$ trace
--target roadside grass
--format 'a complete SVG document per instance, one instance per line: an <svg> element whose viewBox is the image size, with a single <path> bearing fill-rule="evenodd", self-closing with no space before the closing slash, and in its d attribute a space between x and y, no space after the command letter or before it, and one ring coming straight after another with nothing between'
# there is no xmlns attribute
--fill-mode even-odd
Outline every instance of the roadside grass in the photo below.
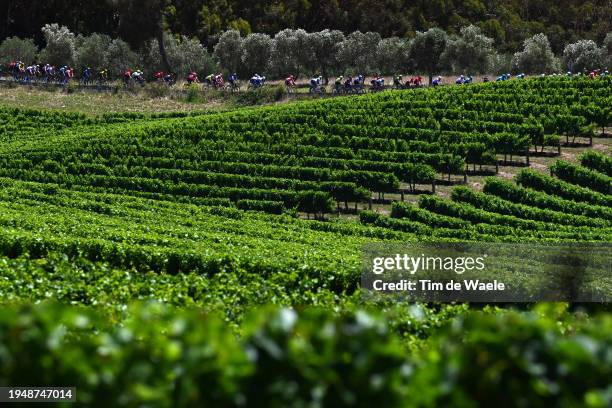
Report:
<svg viewBox="0 0 612 408"><path fill-rule="evenodd" d="M77 112L95 116L106 113L121 112L133 112L150 113L220 109L227 107L222 101L214 100L204 100L198 103L192 103L175 99L168 96L153 97L143 92L134 93L128 92L120 92L114 93L106 91L101 92L76 90L70 93L63 92L59 89L42 89L24 86L0 86L0 106L47 110L67 112Z"/></svg>

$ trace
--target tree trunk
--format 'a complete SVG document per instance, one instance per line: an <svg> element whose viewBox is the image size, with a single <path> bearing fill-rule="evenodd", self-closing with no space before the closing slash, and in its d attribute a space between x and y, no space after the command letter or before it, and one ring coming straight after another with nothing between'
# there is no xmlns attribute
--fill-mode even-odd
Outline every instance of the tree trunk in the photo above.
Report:
<svg viewBox="0 0 612 408"><path fill-rule="evenodd" d="M428 76L429 82L429 86L431 86L433 81L433 73L429 73Z"/></svg>
<svg viewBox="0 0 612 408"><path fill-rule="evenodd" d="M172 72L172 71L167 55L164 43L163 34L163 29L160 21L157 33L157 38L159 49L160 54L162 61L163 66L165 71L169 73Z"/></svg>

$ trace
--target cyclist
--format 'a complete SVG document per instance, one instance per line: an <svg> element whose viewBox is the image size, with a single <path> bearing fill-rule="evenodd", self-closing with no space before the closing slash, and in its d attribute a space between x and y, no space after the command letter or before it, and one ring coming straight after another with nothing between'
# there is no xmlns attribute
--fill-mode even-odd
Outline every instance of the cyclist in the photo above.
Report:
<svg viewBox="0 0 612 408"><path fill-rule="evenodd" d="M285 78L284 82L288 92L293 92L293 90L296 85L295 81L295 77L291 73L287 78Z"/></svg>
<svg viewBox="0 0 612 408"><path fill-rule="evenodd" d="M51 65L47 63L48 64L45 64L43 68L44 78L45 82L49 83L53 78L55 74L55 68Z"/></svg>
<svg viewBox="0 0 612 408"><path fill-rule="evenodd" d="M126 86L130 85L132 81L133 73L131 69L126 69L128 70L124 71L123 76L124 85L126 85Z"/></svg>
<svg viewBox="0 0 612 408"><path fill-rule="evenodd" d="M193 71L189 73L187 77L187 82L190 86L193 83L199 83L199 81L198 76L196 72Z"/></svg>
<svg viewBox="0 0 612 408"><path fill-rule="evenodd" d="M337 93L341 92L344 79L345 78L341 75L335 79L334 89Z"/></svg>
<svg viewBox="0 0 612 408"><path fill-rule="evenodd" d="M438 86L442 85L442 78L443 77L439 76L432 81L432 85L434 86Z"/></svg>
<svg viewBox="0 0 612 408"><path fill-rule="evenodd" d="M455 83L458 84L463 84L465 80L464 75L462 75L456 79Z"/></svg>
<svg viewBox="0 0 612 408"><path fill-rule="evenodd" d="M21 61L18 61L15 66L15 74L14 76L15 80L22 80L25 78L26 72L26 68L25 64Z"/></svg>
<svg viewBox="0 0 612 408"><path fill-rule="evenodd" d="M108 69L104 68L105 69L101 69L98 74L99 79L101 82L105 82L108 81Z"/></svg>
<svg viewBox="0 0 612 408"><path fill-rule="evenodd" d="M322 77L320 76L316 76L310 79L310 92L315 92L319 90L322 81Z"/></svg>
<svg viewBox="0 0 612 408"><path fill-rule="evenodd" d="M68 74L68 67L64 65L58 69L61 80L61 84L66 84L67 83L69 79Z"/></svg>
<svg viewBox="0 0 612 408"><path fill-rule="evenodd" d="M84 84L88 84L90 82L91 76L91 68L87 67L85 67L83 71L82 78L82 80Z"/></svg>
<svg viewBox="0 0 612 408"><path fill-rule="evenodd" d="M397 89L401 89L405 87L404 82L403 84L403 79L401 75L396 75L393 79L393 86Z"/></svg>
<svg viewBox="0 0 612 408"><path fill-rule="evenodd" d="M136 82L137 82L141 85L144 86L145 81L144 74L140 69L138 69L132 73L132 76Z"/></svg>
<svg viewBox="0 0 612 408"><path fill-rule="evenodd" d="M355 92L359 92L363 90L363 86L365 78L364 77L362 74L359 74L358 76L353 79L353 84L351 88L352 91Z"/></svg>
<svg viewBox="0 0 612 408"><path fill-rule="evenodd" d="M31 65L27 67L26 68L26 76L25 78L26 82L30 82L37 78L36 77L38 69L37 65Z"/></svg>
<svg viewBox="0 0 612 408"><path fill-rule="evenodd" d="M256 73L251 77L250 82L250 83L253 88L257 88L263 86L265 79L265 77L260 75Z"/></svg>
<svg viewBox="0 0 612 408"><path fill-rule="evenodd" d="M353 79L350 75L344 82L344 87L346 92L350 91L352 87Z"/></svg>
<svg viewBox="0 0 612 408"><path fill-rule="evenodd" d="M172 73L167 73L163 76L163 81L167 84L169 85L173 85L175 81L174 78L174 74Z"/></svg>
<svg viewBox="0 0 612 408"><path fill-rule="evenodd" d="M234 72L229 76L228 81L230 90L234 90L235 91L239 90L239 79L236 73Z"/></svg>
<svg viewBox="0 0 612 408"><path fill-rule="evenodd" d="M377 75L370 81L373 90L380 90L384 88L384 78L378 75Z"/></svg>
<svg viewBox="0 0 612 408"><path fill-rule="evenodd" d="M519 79L523 79L525 78L525 74L523 73L521 73L517 75L516 78Z"/></svg>
<svg viewBox="0 0 612 408"><path fill-rule="evenodd" d="M164 72L160 71L158 71L154 73L154 79L158 82L162 82L164 78Z"/></svg>
<svg viewBox="0 0 612 408"><path fill-rule="evenodd" d="M503 74L499 76L496 79L496 81L505 81L509 79L510 79L509 74Z"/></svg>
<svg viewBox="0 0 612 408"><path fill-rule="evenodd" d="M212 86L213 84L214 79L215 75L211 73L207 76L206 76L205 80L205 84L208 86Z"/></svg>
<svg viewBox="0 0 612 408"><path fill-rule="evenodd" d="M214 76L214 82L215 88L219 89L223 87L224 83L223 75L220 73Z"/></svg>

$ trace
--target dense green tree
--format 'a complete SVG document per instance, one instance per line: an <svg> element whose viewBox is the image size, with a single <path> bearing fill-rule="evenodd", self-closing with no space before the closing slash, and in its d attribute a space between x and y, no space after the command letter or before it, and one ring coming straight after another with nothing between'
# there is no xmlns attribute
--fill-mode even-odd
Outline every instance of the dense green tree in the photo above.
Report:
<svg viewBox="0 0 612 408"><path fill-rule="evenodd" d="M487 72L491 65L495 52L493 45L493 39L486 36L482 33L481 29L473 25L461 28L459 36L451 36L447 43L446 48L441 57L443 64L447 67L451 68L453 72L483 73Z"/></svg>
<svg viewBox="0 0 612 408"><path fill-rule="evenodd" d="M518 51L525 39L542 32L548 36L553 52L560 54L566 44L581 39L590 39L600 43L608 32L612 31L612 8L607 0L537 0L533 1L501 0L282 0L269 1L259 0L104 0L96 2L81 0L48 0L32 3L19 0L5 0L0 7L0 40L10 36L33 38L40 48L45 44L40 28L49 22L67 26L73 32L88 35L95 32L123 37L134 47L138 48L153 36L150 27L157 24L159 15L163 17L163 29L189 37L196 36L210 51L224 30L237 29L243 36L253 32L261 32L273 35L285 28L302 28L310 32L326 29L342 31L345 35L355 31L376 31L383 37L413 37L416 31L424 31L436 26L456 35L461 27L471 24L479 26L488 37L493 38L499 51L505 53ZM125 3L133 4L127 16ZM135 40L141 36L149 36L143 40Z"/></svg>
<svg viewBox="0 0 612 408"><path fill-rule="evenodd" d="M120 39L114 39L109 45L106 54L107 68L115 75L116 75L129 69L136 69L139 62L138 55L132 50L128 43Z"/></svg>
<svg viewBox="0 0 612 408"><path fill-rule="evenodd" d="M191 39L184 36L174 37L165 32L164 37L165 47L169 61L174 73L183 78L187 76L189 72L196 71L201 75L208 74L216 69L216 64L214 64L212 57L197 39ZM147 43L144 68L147 74L151 74L156 71L163 70L163 65L156 38Z"/></svg>
<svg viewBox="0 0 612 408"><path fill-rule="evenodd" d="M95 70L99 70L107 66L108 66L107 53L112 40L108 35L95 33L89 36L77 36L76 41L75 63L78 68L89 67Z"/></svg>
<svg viewBox="0 0 612 408"><path fill-rule="evenodd" d="M151 37L157 40L160 55L164 70L169 72L173 71L170 64L165 48L163 21L165 13L169 13L170 0L110 0L118 12L119 20L119 33L122 38L135 48L141 48Z"/></svg>
<svg viewBox="0 0 612 408"><path fill-rule="evenodd" d="M31 63L35 60L39 50L32 39L23 39L16 37L9 37L0 44L0 63L5 64L14 61L23 61L27 63Z"/></svg>
<svg viewBox="0 0 612 408"><path fill-rule="evenodd" d="M584 70L588 70L600 68L604 62L605 58L604 50L598 47L594 41L590 40L581 40L579 41L568 45L564 48L563 55L564 61L568 70L572 72L579 72Z"/></svg>
<svg viewBox="0 0 612 408"><path fill-rule="evenodd" d="M376 53L378 44L381 40L380 34L372 32L363 33L356 31L349 35L339 44L337 57L339 62L344 69L349 69L354 70L361 74L367 74L372 70L376 70Z"/></svg>
<svg viewBox="0 0 612 408"><path fill-rule="evenodd" d="M218 63L224 68L232 72L238 71L241 65L241 60L243 51L242 42L243 40L238 30L228 30L221 35L219 40L214 49L214 56Z"/></svg>
<svg viewBox="0 0 612 408"><path fill-rule="evenodd" d="M429 78L430 85L433 79L433 75L441 68L440 63L440 58L446 47L448 36L444 31L438 28L433 28L423 32L418 32L412 42L410 47L409 56L416 70L426 72Z"/></svg>
<svg viewBox="0 0 612 408"><path fill-rule="evenodd" d="M524 50L514 54L513 61L514 67L520 71L528 73L550 73L560 71L559 63L552 51L547 37L542 32L524 41Z"/></svg>
<svg viewBox="0 0 612 408"><path fill-rule="evenodd" d="M330 74L337 74L339 64L337 57L338 48L345 38L342 32L338 30L330 30L326 29L318 32L309 33L308 38L308 44L311 48L313 58L309 67L313 71L318 71L324 78L327 83Z"/></svg>
<svg viewBox="0 0 612 408"><path fill-rule="evenodd" d="M378 44L376 54L376 64L380 71L385 74L397 74L402 72L406 72L407 66L407 60L409 49L409 44L408 40L397 38L399 37L392 37L381 40Z"/></svg>
<svg viewBox="0 0 612 408"><path fill-rule="evenodd" d="M243 69L247 70L249 74L258 73L259 75L263 75L269 67L273 44L272 39L268 35L260 33L249 34L242 42L242 54L241 61L244 66Z"/></svg>
<svg viewBox="0 0 612 408"><path fill-rule="evenodd" d="M606 36L603 42L602 47L606 55L606 59L605 63L606 63L608 69L612 69L612 32L606 34Z"/></svg>
<svg viewBox="0 0 612 408"><path fill-rule="evenodd" d="M308 33L302 29L295 30L291 29L285 29L276 34L273 41L271 56L271 65L275 71L278 77L290 74L298 76L306 70L309 62L313 57L312 49L308 45Z"/></svg>
<svg viewBox="0 0 612 408"><path fill-rule="evenodd" d="M41 60L57 66L61 66L67 64L69 65L74 63L76 54L76 36L67 27L56 24L47 24L42 29L45 38L46 46L41 52L40 56Z"/></svg>

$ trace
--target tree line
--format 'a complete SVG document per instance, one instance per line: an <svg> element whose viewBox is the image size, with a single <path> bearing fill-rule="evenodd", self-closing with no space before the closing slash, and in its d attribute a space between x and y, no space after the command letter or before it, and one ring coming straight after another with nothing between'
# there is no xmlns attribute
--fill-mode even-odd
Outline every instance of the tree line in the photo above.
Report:
<svg viewBox="0 0 612 408"><path fill-rule="evenodd" d="M463 73L471 75L498 72L552 73L566 71L576 72L612 67L612 33L608 33L600 45L592 40L580 40L566 45L560 55L556 56L548 38L543 32L524 40L522 49L513 54L498 52L494 38L488 37L478 26L470 25L461 28L458 34L450 34L438 28L416 33L413 38L383 37L378 33L356 31L346 36L339 30L306 31L302 29L284 29L273 36L263 33L242 34L237 30L224 31L211 52L195 38L163 32L161 37L148 38L136 52L125 40L96 32L89 35L75 34L66 27L56 24L47 24L42 29L45 46L40 50L34 40L9 37L0 44L0 62L6 64L12 61L20 60L27 64L36 62L49 63L57 66L70 65L80 68L109 69L116 75L127 69L142 69L149 75L158 70L164 70L182 76L193 70L205 75L219 70L245 77L257 73L278 79L290 74L297 76L318 74L327 77L352 73L375 74L424 73L431 77L438 73Z"/></svg>
<svg viewBox="0 0 612 408"><path fill-rule="evenodd" d="M436 26L452 34L457 34L462 27L473 24L481 28L488 37L493 38L500 52L513 53L521 49L524 40L538 33L545 33L555 54L561 53L565 45L583 39L590 39L600 43L612 28L612 9L608 0L409 0L405 1L385 0L247 0L105 0L94 2L82 0L48 0L32 3L19 0L5 0L0 8L0 41L9 36L33 38L40 47L45 41L39 28L54 21L86 36L95 32L123 38L134 48L139 48L152 32L160 32L159 28L196 38L211 51L221 34L228 29L236 29L244 35L256 32L272 35L284 29L301 27L310 32L320 31L327 28L341 31L346 35L356 31L377 31L384 37L414 37L417 31L425 31Z"/></svg>

